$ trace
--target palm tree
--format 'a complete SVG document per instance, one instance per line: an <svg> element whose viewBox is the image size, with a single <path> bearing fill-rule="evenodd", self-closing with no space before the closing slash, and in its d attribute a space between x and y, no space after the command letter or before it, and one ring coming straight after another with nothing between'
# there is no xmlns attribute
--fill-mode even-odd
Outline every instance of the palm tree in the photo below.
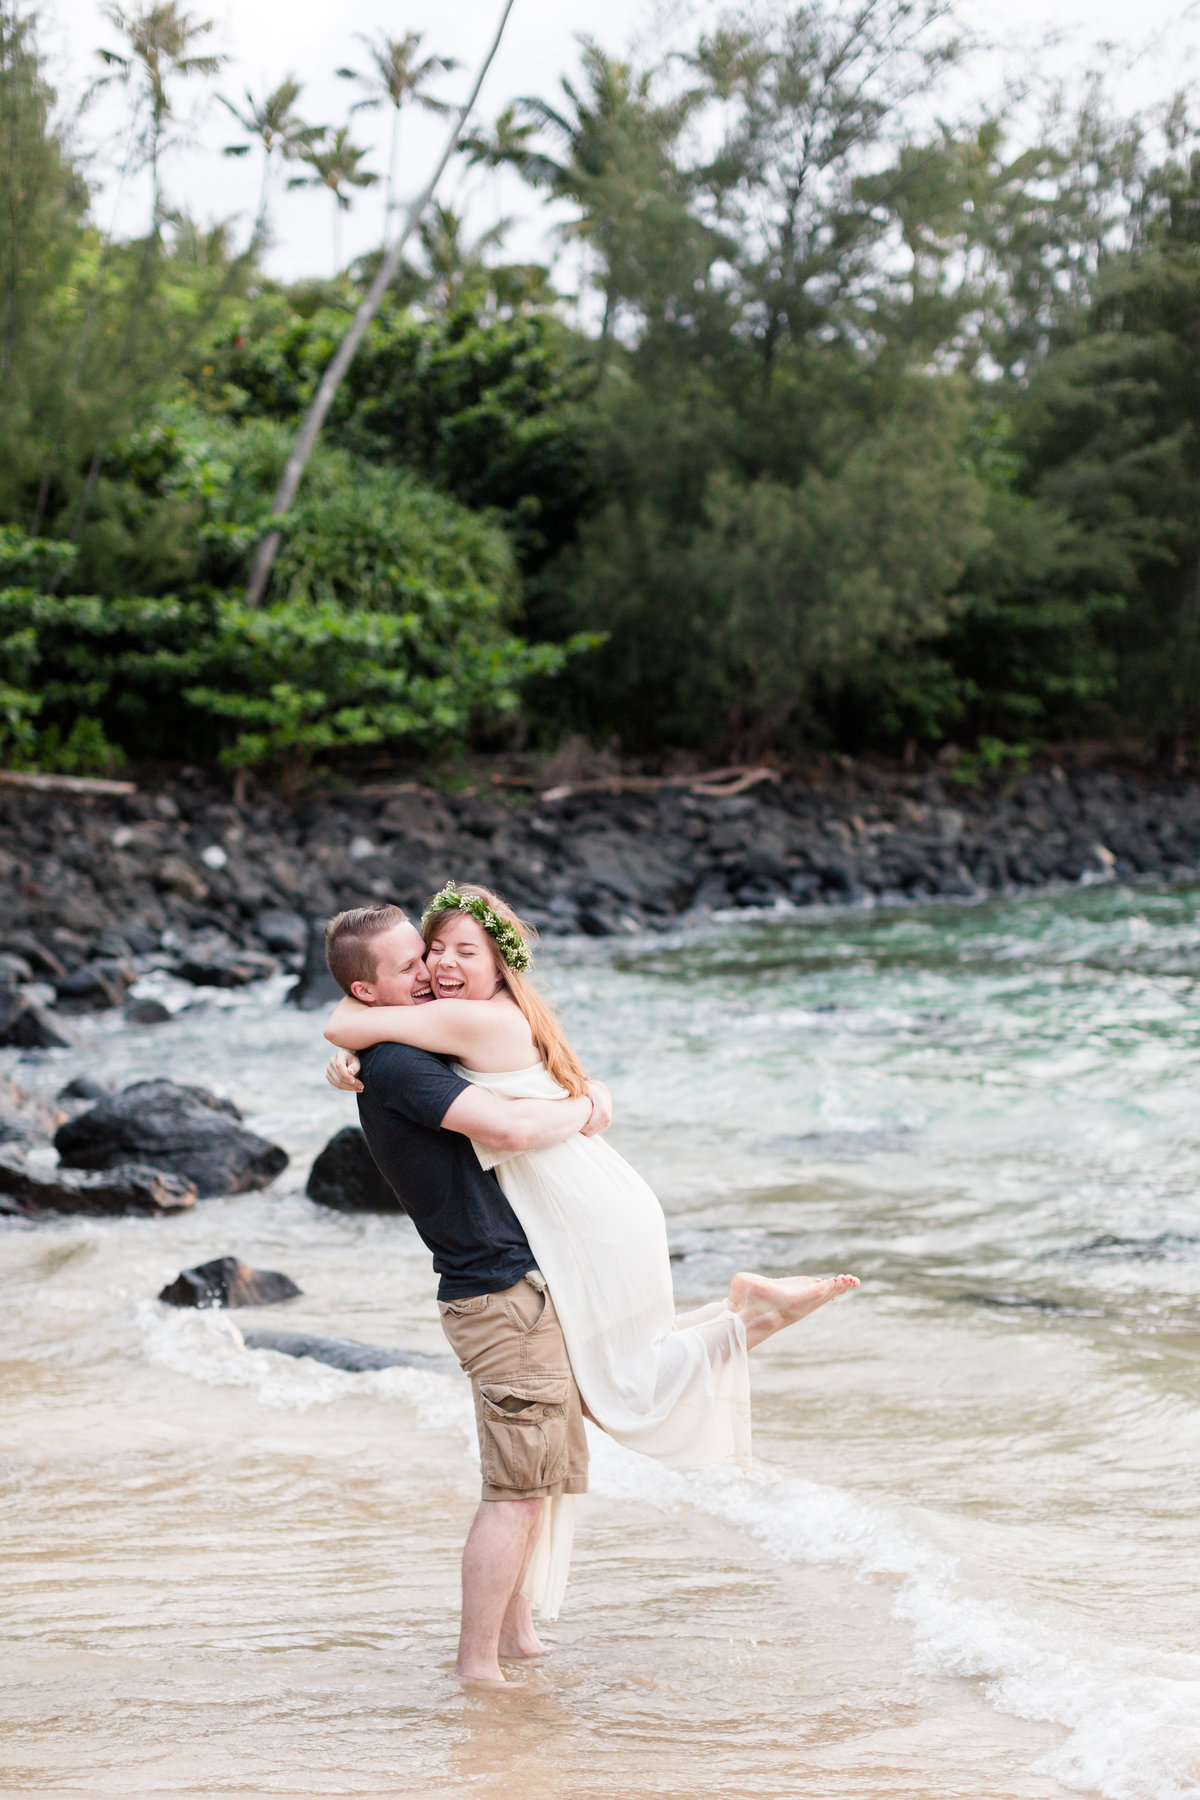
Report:
<svg viewBox="0 0 1200 1800"><path fill-rule="evenodd" d="M292 505L318 437L341 384L400 264L405 244L422 217L455 150L463 127L474 107L486 75L496 54L516 0L503 0L499 19L465 102L457 109L441 154L425 184L406 209L406 217L394 241L387 248L350 325L324 371L301 425L272 499L270 514L272 524L255 549L246 590L246 602L253 607L262 603L282 534L278 523Z"/></svg>
<svg viewBox="0 0 1200 1800"><path fill-rule="evenodd" d="M603 362L621 300L645 285L645 272L685 243L689 226L683 180L669 151L703 96L700 90L686 90L661 103L654 100L650 73L636 74L629 64L607 56L592 40L583 39L583 63L587 86L581 91L565 78L560 82L567 104L562 110L535 96L517 100L506 145L498 137L482 151L481 160L510 162L529 183L577 206L579 216L558 229L562 237L581 242L599 262L598 277L604 304L598 347ZM559 146L559 156L531 147L529 127Z"/></svg>
<svg viewBox="0 0 1200 1800"><path fill-rule="evenodd" d="M499 246L511 225L511 220L500 220L493 227L473 238L466 236L464 218L450 206L434 202L419 227L419 236L431 279L424 298L444 313L452 313L471 295L477 296L490 285L493 272L485 261L485 252Z"/></svg>
<svg viewBox="0 0 1200 1800"><path fill-rule="evenodd" d="M145 105L149 108L144 140L146 160L151 170L152 194L151 236L158 238L164 214L160 181L160 160L167 123L175 116L168 84L174 79L216 74L226 59L222 55L197 52L195 46L215 28L212 20L206 21L184 12L176 0L160 0L127 13L115 0L104 7L105 16L127 41L128 54L103 49L98 53L114 74L101 80L118 79L127 82L140 75L141 89L135 100L135 114Z"/></svg>
<svg viewBox="0 0 1200 1800"><path fill-rule="evenodd" d="M365 75L349 68L339 68L336 73L342 78L354 81L367 90L365 97L354 103L350 111L370 110L386 104L393 108L385 207L384 242L388 240L395 201L394 192L400 116L403 107L413 101L431 112L444 113L449 110L448 104L423 91L433 79L458 67L457 60L432 55L416 61L423 34L410 31L402 40L392 40L382 31L376 40L360 33L356 35L366 47L372 67Z"/></svg>
<svg viewBox="0 0 1200 1800"><path fill-rule="evenodd" d="M348 127L342 126L331 132L329 128L324 128L297 151L298 158L314 172L308 176L293 176L288 183L289 189L324 186L333 196L333 239L334 275L341 269L340 238L340 215L351 207L350 188L364 188L376 183L380 177L359 166L369 151L351 142Z"/></svg>
<svg viewBox="0 0 1200 1800"><path fill-rule="evenodd" d="M485 128L466 135L461 139L460 148L471 166L484 166L494 170L508 164L520 169L533 158L529 145L541 128L540 121L519 122L518 105L513 102L499 114L490 133Z"/></svg>
<svg viewBox="0 0 1200 1800"><path fill-rule="evenodd" d="M274 158L277 154L284 162L294 160L319 137L320 129L305 124L294 109L302 89L290 76L260 102L256 102L249 90L245 91L245 111L223 96L218 98L251 138L257 139L263 150L263 169L259 203L253 233L253 242L258 243L264 230ZM252 146L248 143L225 146L224 155L239 157L249 154Z"/></svg>
<svg viewBox="0 0 1200 1800"><path fill-rule="evenodd" d="M539 160L529 146L540 130L540 125L532 121L520 123L517 104L510 104L497 117L490 133L484 128L463 137L459 146L469 166L489 169L493 175L493 207L496 223L500 223L500 208L498 179L500 170L506 166L515 167L532 181L535 177L529 171L531 165Z"/></svg>

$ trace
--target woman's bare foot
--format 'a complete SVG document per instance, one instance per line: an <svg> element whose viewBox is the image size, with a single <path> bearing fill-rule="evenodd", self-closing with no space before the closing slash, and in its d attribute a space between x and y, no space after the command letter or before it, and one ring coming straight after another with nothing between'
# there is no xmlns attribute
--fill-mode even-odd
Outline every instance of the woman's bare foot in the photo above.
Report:
<svg viewBox="0 0 1200 1800"><path fill-rule="evenodd" d="M838 1295L859 1286L858 1278L848 1274L817 1278L797 1277L774 1280L755 1273L741 1272L732 1277L728 1298L729 1309L741 1315L745 1329L748 1348L752 1349L779 1330L804 1318Z"/></svg>

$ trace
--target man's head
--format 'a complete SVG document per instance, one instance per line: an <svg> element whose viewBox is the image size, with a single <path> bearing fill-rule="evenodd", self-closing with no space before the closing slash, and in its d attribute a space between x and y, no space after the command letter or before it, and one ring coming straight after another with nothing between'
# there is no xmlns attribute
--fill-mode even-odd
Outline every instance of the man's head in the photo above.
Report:
<svg viewBox="0 0 1200 1800"><path fill-rule="evenodd" d="M326 956L331 973L345 993L369 1005L397 1005L420 1004L435 999L424 959L425 947L420 933L400 908L391 904L350 909L333 917L326 926Z"/></svg>

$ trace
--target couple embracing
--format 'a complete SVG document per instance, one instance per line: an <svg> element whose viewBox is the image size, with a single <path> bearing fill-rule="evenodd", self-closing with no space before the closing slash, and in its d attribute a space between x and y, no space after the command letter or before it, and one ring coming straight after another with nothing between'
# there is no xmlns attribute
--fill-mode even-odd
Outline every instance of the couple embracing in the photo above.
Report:
<svg viewBox="0 0 1200 1800"><path fill-rule="evenodd" d="M433 1256L443 1329L473 1387L483 1475L482 1497L463 1554L463 1605L457 1671L464 1683L504 1686L500 1661L540 1654L530 1606L554 1619L565 1588L572 1542L574 1496L587 1490L586 1416L618 1442L674 1464L750 1463L749 1350L858 1282L851 1276L773 1280L750 1272L735 1275L725 1299L684 1314L675 1310L664 1213L652 1191L603 1138L613 1107L604 1083L586 1078L559 1022L529 979L531 932L497 896L478 886L450 884L434 897L418 928L395 905L358 908L338 915L326 927L328 966L345 993L324 1033L338 1047L327 1072L333 1085L357 1091L360 1120L373 1156Z"/></svg>

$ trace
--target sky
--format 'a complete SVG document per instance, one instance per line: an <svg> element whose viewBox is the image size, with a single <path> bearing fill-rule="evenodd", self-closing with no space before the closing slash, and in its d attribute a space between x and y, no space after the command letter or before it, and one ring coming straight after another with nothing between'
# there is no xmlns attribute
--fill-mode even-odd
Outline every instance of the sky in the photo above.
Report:
<svg viewBox="0 0 1200 1800"><path fill-rule="evenodd" d="M259 173L256 158L224 158L221 148L242 138L234 121L212 96L219 91L240 103L248 86L257 96L291 74L305 85L298 110L315 123L343 124L359 90L335 74L339 66L366 67L362 35L423 33L422 52L454 57L464 66L433 91L460 99L496 25L500 0L262 0L183 0L187 11L216 21L211 44L229 59L188 129L191 140L172 148L163 166L164 189L202 222L233 218L248 230L257 200ZM1124 110L1148 107L1200 72L1200 0L1002 0L963 0L962 17L994 47L976 60L955 103L968 106L999 90L1006 78L1045 81L1091 65L1104 67L1114 99ZM577 69L580 36L593 36L610 54L651 46L666 29L700 28L727 8L708 0L518 0L481 96L476 118L489 123L510 100L533 93L554 100L562 76ZM546 235L547 217L540 201L509 172L497 176L452 163L439 196L465 211L472 231L485 231L503 217L513 218L506 254L520 260L563 258L555 273L561 288L572 287L571 255ZM42 41L64 103L79 98L102 67L95 51L119 42L97 0L43 0ZM281 279L330 274L333 265L332 202L326 192L279 192L271 209L273 239L266 266ZM402 127L397 192L401 199L418 191L437 157L446 122L410 108ZM99 223L123 236L145 229L149 195L143 177L123 185L101 179L94 209ZM383 231L384 185L360 192L340 224L342 262L378 245ZM121 116L116 95L101 95L89 108L80 127L81 143L95 151L94 178L115 165L110 146ZM373 150L365 166L385 174L390 110L354 114L353 137Z"/></svg>

